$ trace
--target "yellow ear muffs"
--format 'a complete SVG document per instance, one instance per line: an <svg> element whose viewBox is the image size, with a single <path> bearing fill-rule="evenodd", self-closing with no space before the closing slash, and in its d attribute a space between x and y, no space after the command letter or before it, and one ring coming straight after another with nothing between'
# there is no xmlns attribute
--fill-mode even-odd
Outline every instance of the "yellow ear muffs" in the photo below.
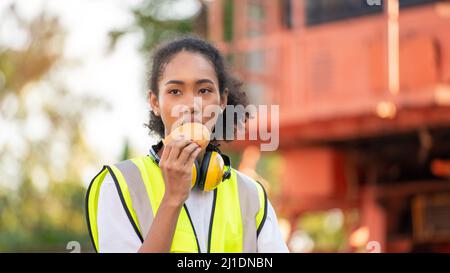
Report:
<svg viewBox="0 0 450 273"><path fill-rule="evenodd" d="M229 157L221 153L219 149L213 145L209 144L206 151L200 167L197 160L195 160L192 169L192 188L196 185L202 190L209 191L214 190L222 181L230 178L231 174L231 163ZM152 146L149 154L156 164L159 164L160 160L156 152L163 146L162 140L157 144Z"/></svg>
<svg viewBox="0 0 450 273"><path fill-rule="evenodd" d="M215 189L219 185L223 178L224 170L224 162L222 156L218 153L214 151L208 153L208 158L204 158L207 160L202 165L202 180L201 178L202 183L201 188L205 191L210 191Z"/></svg>

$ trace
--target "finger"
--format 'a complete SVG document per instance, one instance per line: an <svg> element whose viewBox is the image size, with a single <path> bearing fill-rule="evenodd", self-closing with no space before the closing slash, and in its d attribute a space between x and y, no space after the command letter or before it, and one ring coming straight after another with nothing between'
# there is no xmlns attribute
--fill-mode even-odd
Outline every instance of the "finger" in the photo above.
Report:
<svg viewBox="0 0 450 273"><path fill-rule="evenodd" d="M197 147L200 147L197 143L193 142L191 143L182 149L178 158L178 161L182 163L181 164L185 165L191 153L194 152Z"/></svg>
<svg viewBox="0 0 450 273"><path fill-rule="evenodd" d="M202 150L200 146L196 148L189 156L186 162L186 165L191 166L191 165L195 163L194 162L197 157L201 151Z"/></svg>
<svg viewBox="0 0 450 273"><path fill-rule="evenodd" d="M185 146L189 145L192 141L187 139L177 139L179 140L175 140L170 143L169 146L171 146L171 149L168 159L170 162L174 162L178 161L178 158L181 151Z"/></svg>

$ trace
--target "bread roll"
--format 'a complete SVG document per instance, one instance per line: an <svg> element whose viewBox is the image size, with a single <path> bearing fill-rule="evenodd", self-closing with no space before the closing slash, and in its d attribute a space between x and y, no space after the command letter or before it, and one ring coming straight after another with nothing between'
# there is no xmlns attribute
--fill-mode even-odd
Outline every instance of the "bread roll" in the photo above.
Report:
<svg viewBox="0 0 450 273"><path fill-rule="evenodd" d="M191 123L186 123L176 128L167 136L163 140L164 145L169 144L172 140L181 138L182 137L189 139L196 143L203 149L207 146L210 140L210 132L208 128L204 125L200 123L196 122L189 122Z"/></svg>

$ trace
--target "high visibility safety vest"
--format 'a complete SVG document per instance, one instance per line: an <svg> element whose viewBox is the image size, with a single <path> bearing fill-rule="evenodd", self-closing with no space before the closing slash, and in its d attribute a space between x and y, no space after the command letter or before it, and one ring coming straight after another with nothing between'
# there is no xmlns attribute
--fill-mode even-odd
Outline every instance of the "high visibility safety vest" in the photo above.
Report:
<svg viewBox="0 0 450 273"><path fill-rule="evenodd" d="M257 238L264 224L267 213L267 195L261 184L236 170L231 168L231 176L220 183L213 193L213 200L207 247L207 252L257 252ZM88 228L95 251L100 253L98 238L97 213L100 188L107 173L112 177L124 209L138 237L142 243L149 230L153 219L157 212L165 191L165 186L161 170L150 156L142 156L123 161L113 165L103 167L101 171L94 177L88 188L86 196L86 215ZM187 208L184 204L180 213L173 239L170 252L200 252L197 236Z"/></svg>

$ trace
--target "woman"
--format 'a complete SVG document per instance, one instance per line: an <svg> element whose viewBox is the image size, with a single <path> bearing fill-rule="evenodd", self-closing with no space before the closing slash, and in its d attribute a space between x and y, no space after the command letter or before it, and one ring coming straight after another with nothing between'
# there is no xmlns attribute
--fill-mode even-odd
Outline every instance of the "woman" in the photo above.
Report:
<svg viewBox="0 0 450 273"><path fill-rule="evenodd" d="M88 190L86 201L88 227L96 251L104 252L288 252L280 233L275 212L260 184L231 167L226 157L217 147L220 141L213 138L206 148L201 147L195 142L182 136L168 142L152 146L149 156L135 158L110 166L105 166L93 180ZM217 120L225 118L226 106L247 105L245 94L240 88L241 84L231 76L225 68L224 59L218 50L208 42L199 38L187 36L163 45L154 52L150 82L149 101L151 109L149 126L150 132L166 138L180 122L199 122L205 125L214 133ZM218 186L206 186L217 171L215 159L225 161L225 170L220 169ZM218 107L222 115L200 115L206 107ZM234 119L235 125L249 117L244 116ZM230 128L223 128L225 136ZM174 108L183 109L174 113ZM194 180L197 186L191 187Z"/></svg>

